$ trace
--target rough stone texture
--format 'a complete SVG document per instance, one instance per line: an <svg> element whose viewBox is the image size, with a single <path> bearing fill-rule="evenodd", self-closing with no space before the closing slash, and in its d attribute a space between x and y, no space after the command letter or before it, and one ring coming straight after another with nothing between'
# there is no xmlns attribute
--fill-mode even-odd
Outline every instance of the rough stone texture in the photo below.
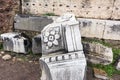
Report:
<svg viewBox="0 0 120 80"><path fill-rule="evenodd" d="M113 9L112 18L113 19L120 19L120 0L115 0Z"/></svg>
<svg viewBox="0 0 120 80"><path fill-rule="evenodd" d="M103 20L92 19L88 19L78 18L78 20L80 24L80 29L82 37L90 37L95 38L93 37L97 38L101 38L99 39L103 38L103 34L105 25L105 21Z"/></svg>
<svg viewBox="0 0 120 80"><path fill-rule="evenodd" d="M94 76L97 78L104 80L109 80L107 76L107 73L103 70L95 68L93 69L94 71Z"/></svg>
<svg viewBox="0 0 120 80"><path fill-rule="evenodd" d="M13 19L16 12L18 12L19 8L19 0L0 0L0 33L11 31L13 27L13 20L15 19Z"/></svg>
<svg viewBox="0 0 120 80"><path fill-rule="evenodd" d="M22 12L28 14L38 14L36 15L47 13L55 13L57 15L61 15L61 13L71 12L75 14L78 17L83 17L96 18L100 18L107 19L111 17L112 13L112 9L114 2L114 0L58 0L60 1L56 0L44 0L46 1L42 0L22 0Z"/></svg>
<svg viewBox="0 0 120 80"><path fill-rule="evenodd" d="M41 16L37 16L23 15L16 15L14 19L15 19L14 28L15 29L23 30L27 30L41 32L42 29L47 25L53 22L53 20L48 18L48 17Z"/></svg>
<svg viewBox="0 0 120 80"><path fill-rule="evenodd" d="M5 55L1 58L4 60L10 60L12 58L11 55L6 54L7 55Z"/></svg>
<svg viewBox="0 0 120 80"><path fill-rule="evenodd" d="M108 48L108 47L101 45L103 44L97 43L93 43L83 42L83 45L84 51L88 59L88 61L89 61L95 64L100 64L107 65L111 63L112 63L113 59L113 55L112 48Z"/></svg>
<svg viewBox="0 0 120 80"><path fill-rule="evenodd" d="M12 51L18 53L28 53L29 49L31 46L30 40L29 40L28 36L25 35L21 33L9 32L10 33L5 33L0 35L0 39L1 37L3 41L3 49L6 51Z"/></svg>
<svg viewBox="0 0 120 80"><path fill-rule="evenodd" d="M106 25L104 31L103 39L109 39L116 40L120 40L120 21L106 21Z"/></svg>
<svg viewBox="0 0 120 80"><path fill-rule="evenodd" d="M35 54L42 53L42 48L41 39L41 35L38 35L32 38L32 52Z"/></svg>

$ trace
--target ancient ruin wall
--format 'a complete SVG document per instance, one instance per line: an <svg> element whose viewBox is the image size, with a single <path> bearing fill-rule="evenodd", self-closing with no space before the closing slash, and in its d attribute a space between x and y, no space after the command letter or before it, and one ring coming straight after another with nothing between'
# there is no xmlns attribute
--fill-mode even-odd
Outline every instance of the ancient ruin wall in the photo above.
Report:
<svg viewBox="0 0 120 80"><path fill-rule="evenodd" d="M22 0L22 12L28 14L36 14L38 15L48 13L55 13L56 15L60 15L66 12L70 12L74 13L77 17L91 18L104 19L120 19L120 10L119 8L120 4L120 0Z"/></svg>

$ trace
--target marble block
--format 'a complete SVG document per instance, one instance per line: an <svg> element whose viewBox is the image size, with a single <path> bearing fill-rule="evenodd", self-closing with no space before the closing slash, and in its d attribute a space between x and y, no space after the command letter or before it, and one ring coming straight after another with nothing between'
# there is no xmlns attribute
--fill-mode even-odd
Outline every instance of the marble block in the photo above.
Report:
<svg viewBox="0 0 120 80"><path fill-rule="evenodd" d="M42 73L41 80L86 80L86 66L87 66L85 57L83 51L78 51L80 52L75 52L69 53L58 55L47 56L43 56L40 60L40 64L42 71Z"/></svg>
<svg viewBox="0 0 120 80"><path fill-rule="evenodd" d="M5 51L12 51L18 53L28 53L30 46L30 40L26 37L24 37L22 33L19 33L11 32L9 33L5 33L0 35L0 36L2 39L3 43L3 47Z"/></svg>

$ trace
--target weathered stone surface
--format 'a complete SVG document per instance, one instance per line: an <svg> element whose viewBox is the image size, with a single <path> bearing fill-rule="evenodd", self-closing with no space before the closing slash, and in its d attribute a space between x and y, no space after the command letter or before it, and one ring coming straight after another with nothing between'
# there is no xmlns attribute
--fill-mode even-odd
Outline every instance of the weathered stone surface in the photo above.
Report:
<svg viewBox="0 0 120 80"><path fill-rule="evenodd" d="M6 54L7 55L5 55L1 58L4 60L10 60L12 58L11 55Z"/></svg>
<svg viewBox="0 0 120 80"><path fill-rule="evenodd" d="M104 70L100 69L94 68L94 76L97 78L104 80L108 80L109 78L108 79L107 74Z"/></svg>
<svg viewBox="0 0 120 80"><path fill-rule="evenodd" d="M22 15L16 15L14 19L15 19L14 28L15 29L25 30L36 31L41 32L42 29L47 25L53 22L53 20L52 19L48 19L47 17L40 16L36 16Z"/></svg>
<svg viewBox="0 0 120 80"><path fill-rule="evenodd" d="M47 56L45 57L43 56L40 61L41 69L43 70L41 78L41 80L86 80L86 60L83 52L81 51L77 52L76 52L64 54L60 55L61 54L57 55Z"/></svg>
<svg viewBox="0 0 120 80"><path fill-rule="evenodd" d="M106 21L106 25L104 31L103 39L109 39L116 40L120 40L120 21Z"/></svg>
<svg viewBox="0 0 120 80"><path fill-rule="evenodd" d="M112 48L108 48L108 47L101 45L103 44L97 43L93 43L83 42L83 47L86 55L88 59L88 61L89 61L95 64L102 64L106 65L112 63L113 59L113 55Z"/></svg>
<svg viewBox="0 0 120 80"><path fill-rule="evenodd" d="M30 47L31 44L29 38L25 35L21 33L9 32L11 33L5 33L0 35L1 39L2 37L3 43L3 49L6 51L11 51L19 53L28 53L29 49L31 46Z"/></svg>
<svg viewBox="0 0 120 80"><path fill-rule="evenodd" d="M43 56L40 59L40 64L42 72L41 80L86 80L86 60L83 52L83 48L81 42L81 36L79 28L79 22L76 20L74 15L72 14L67 13L61 16L57 19L51 24L47 25L42 31L41 33L42 49ZM67 52L69 53L64 53ZM53 52L55 53L52 53Z"/></svg>
<svg viewBox="0 0 120 80"><path fill-rule="evenodd" d="M75 51L83 50L81 42L81 36L79 28L79 22L76 20L74 15L72 14L71 14L65 13L67 14L63 14L62 16L57 19L52 23L46 26L45 27L42 31L41 39L42 41L42 51L43 53L47 53L59 51L66 51L70 52Z"/></svg>
<svg viewBox="0 0 120 80"><path fill-rule="evenodd" d="M42 46L41 39L41 35L38 35L33 38L32 39L32 52L35 54L42 53Z"/></svg>
<svg viewBox="0 0 120 80"><path fill-rule="evenodd" d="M112 14L112 10L114 2L114 0L99 0L101 1L97 0L58 0L60 1L56 0L45 0L47 1L41 0L30 0L28 1L22 0L22 12L27 14L32 13L30 14L35 14L39 15L40 14L51 13L55 13L57 15L61 15L61 13L71 12L75 14L76 16L81 17L97 18L101 18L105 19L110 18Z"/></svg>
<svg viewBox="0 0 120 80"><path fill-rule="evenodd" d="M51 24L47 26L46 26L42 32L41 40L42 42L42 53L45 54L53 52L60 51L64 49L63 39L62 35L63 37L62 32L62 28L60 24L55 25L54 23L52 24ZM45 28L47 27L47 29Z"/></svg>
<svg viewBox="0 0 120 80"><path fill-rule="evenodd" d="M120 19L120 0L115 0L113 8L112 19Z"/></svg>
<svg viewBox="0 0 120 80"><path fill-rule="evenodd" d="M120 40L119 36L120 32L119 34L120 30L119 29L120 21L105 20L93 19L77 18L78 22L79 20L80 26L81 35L82 37L86 37L95 38L93 37L97 38L104 39L116 40ZM44 27L44 26L49 24L49 18L52 22L53 21L57 20L58 17L56 16L52 16L45 18L41 16L42 17L38 17L42 20L43 24L42 26L40 22L40 25L43 27L39 27L39 30L37 26L34 26L34 30L32 26L30 28L29 26L33 23L28 24L30 23L26 23L24 24L25 21L22 22L21 23L21 24L14 28L17 29L21 29L28 30L37 31L41 32L41 31ZM20 26L24 25L27 24L27 27L22 27ZM21 22L23 20L22 19L26 19L22 17ZM47 19L48 21L48 23L46 23ZM45 25L44 23L45 22Z"/></svg>
<svg viewBox="0 0 120 80"><path fill-rule="evenodd" d="M82 37L90 37L95 38L93 37L98 38L103 38L103 34L105 25L105 21L104 20L90 19L78 18L78 20L80 24L80 29Z"/></svg>

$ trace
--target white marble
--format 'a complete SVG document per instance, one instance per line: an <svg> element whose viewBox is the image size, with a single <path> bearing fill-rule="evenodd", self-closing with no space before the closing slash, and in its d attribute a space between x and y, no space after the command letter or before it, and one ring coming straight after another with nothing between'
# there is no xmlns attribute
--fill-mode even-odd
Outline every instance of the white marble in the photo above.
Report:
<svg viewBox="0 0 120 80"><path fill-rule="evenodd" d="M42 78L46 76L46 79L45 80L49 80L52 76L52 80L86 80L86 69L87 65L85 57L83 51L79 51L79 52L68 53L64 54L61 55L61 54L49 56L43 57L40 59L40 64L41 66L45 66L46 65L46 67L43 67L45 68L41 70L48 70L46 73L42 72L42 74L41 80L43 80Z"/></svg>
<svg viewBox="0 0 120 80"><path fill-rule="evenodd" d="M5 33L0 35L3 41L3 46L5 51L12 51L18 53L26 53L29 51L27 49L29 44L29 40L26 38L22 36L21 37L21 33L9 32L11 33ZM27 42L25 46L25 40Z"/></svg>

